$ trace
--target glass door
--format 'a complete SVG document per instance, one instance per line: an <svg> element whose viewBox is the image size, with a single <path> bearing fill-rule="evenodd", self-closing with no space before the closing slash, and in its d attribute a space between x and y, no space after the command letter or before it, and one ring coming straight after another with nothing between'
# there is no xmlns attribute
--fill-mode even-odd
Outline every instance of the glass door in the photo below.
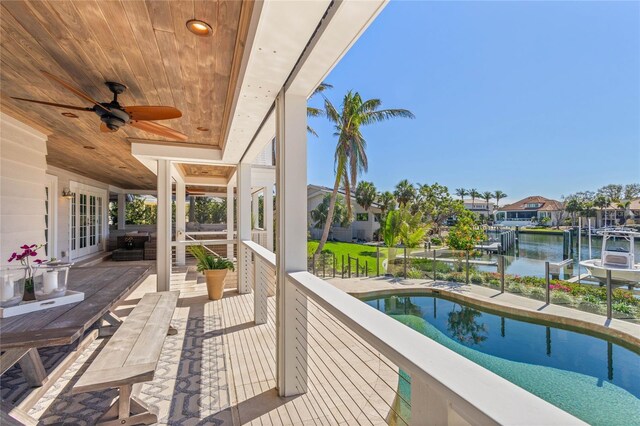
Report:
<svg viewBox="0 0 640 426"><path fill-rule="evenodd" d="M74 197L71 202L70 221L70 227L71 257L76 258L88 255L103 250L103 234L104 230L103 221L103 213L105 195L104 191L77 188L74 193Z"/></svg>

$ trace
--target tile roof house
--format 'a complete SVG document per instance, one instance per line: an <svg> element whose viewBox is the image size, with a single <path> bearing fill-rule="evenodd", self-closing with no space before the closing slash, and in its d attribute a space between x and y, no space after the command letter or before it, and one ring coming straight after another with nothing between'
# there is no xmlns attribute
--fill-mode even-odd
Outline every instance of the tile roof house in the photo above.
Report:
<svg viewBox="0 0 640 426"><path fill-rule="evenodd" d="M551 218L552 222L557 219L558 214L564 210L563 203L559 201L550 199L540 196L530 196L502 207L496 212L496 223L509 226L524 226L531 225L534 220L540 218L547 217Z"/></svg>

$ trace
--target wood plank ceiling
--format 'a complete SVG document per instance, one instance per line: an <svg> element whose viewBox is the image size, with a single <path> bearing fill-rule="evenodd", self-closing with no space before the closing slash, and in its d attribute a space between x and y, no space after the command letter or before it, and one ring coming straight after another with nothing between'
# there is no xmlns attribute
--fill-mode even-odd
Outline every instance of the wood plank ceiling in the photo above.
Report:
<svg viewBox="0 0 640 426"><path fill-rule="evenodd" d="M191 164L185 163L181 163L179 166L182 170L185 177L223 177L228 180L231 176L235 170L235 167L204 165Z"/></svg>
<svg viewBox="0 0 640 426"><path fill-rule="evenodd" d="M182 118L159 122L188 135L188 142L216 147L222 146L225 126L239 69L238 58L244 45L252 5L251 1L192 0L178 1L143 0L79 1L23 1L3 0L0 4L1 31L0 36L0 106L2 111L47 133L48 164L127 189L151 189L156 187L155 176L131 155L127 137L157 140L163 138L126 126L115 133L100 133L99 118L92 112L71 111L13 100L10 96L81 106L89 106L68 91L54 84L39 72L45 70L73 84L100 102L108 102L113 97L103 82L114 81L124 83L129 88L119 99L123 105L163 105L174 106L182 111ZM195 18L207 22L215 29L212 37L199 37L187 31L186 22ZM78 118L61 116L62 112L73 112Z"/></svg>

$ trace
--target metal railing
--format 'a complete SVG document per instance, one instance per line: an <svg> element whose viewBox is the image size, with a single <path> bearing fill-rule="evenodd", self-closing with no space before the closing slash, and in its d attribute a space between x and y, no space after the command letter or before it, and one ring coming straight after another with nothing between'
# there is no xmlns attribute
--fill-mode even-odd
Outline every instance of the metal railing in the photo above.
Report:
<svg viewBox="0 0 640 426"><path fill-rule="evenodd" d="M288 273L283 291L296 293L296 297L291 299L294 306L287 307L288 323L295 322L290 331L295 337L286 341L295 345L297 363L283 368L295 368L295 378L306 383L300 383L300 389L308 389L307 380L314 383L313 389L327 395L336 406L345 406L344 411L336 410L329 413L337 423L359 423L358 418L377 418L398 424L453 424L466 423L474 425L503 424L583 424L580 420L391 318L306 271ZM275 255L252 241L243 241L241 250L246 251L241 266L248 279L253 279L256 324L266 322L268 288L275 288ZM400 382L410 387L410 396L400 391ZM371 359L377 359L381 369L371 369ZM402 409L411 411L408 416Z"/></svg>

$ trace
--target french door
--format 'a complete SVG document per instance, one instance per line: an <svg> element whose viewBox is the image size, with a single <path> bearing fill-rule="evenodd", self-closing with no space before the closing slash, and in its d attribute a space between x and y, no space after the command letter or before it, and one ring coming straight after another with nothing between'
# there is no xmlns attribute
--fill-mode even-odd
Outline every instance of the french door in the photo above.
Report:
<svg viewBox="0 0 640 426"><path fill-rule="evenodd" d="M70 217L70 250L72 259L81 257L104 250L103 238L105 227L104 221L106 205L106 191L78 184L72 187L73 197L71 200Z"/></svg>

